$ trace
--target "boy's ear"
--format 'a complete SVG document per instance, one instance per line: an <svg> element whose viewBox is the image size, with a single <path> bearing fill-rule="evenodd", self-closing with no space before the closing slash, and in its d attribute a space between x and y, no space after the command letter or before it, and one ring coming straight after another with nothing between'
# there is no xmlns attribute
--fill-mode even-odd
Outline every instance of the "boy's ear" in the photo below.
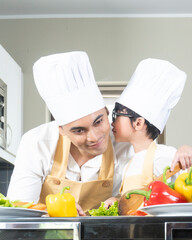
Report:
<svg viewBox="0 0 192 240"><path fill-rule="evenodd" d="M134 126L135 130L142 130L145 125L145 119L142 117L138 117L134 122Z"/></svg>

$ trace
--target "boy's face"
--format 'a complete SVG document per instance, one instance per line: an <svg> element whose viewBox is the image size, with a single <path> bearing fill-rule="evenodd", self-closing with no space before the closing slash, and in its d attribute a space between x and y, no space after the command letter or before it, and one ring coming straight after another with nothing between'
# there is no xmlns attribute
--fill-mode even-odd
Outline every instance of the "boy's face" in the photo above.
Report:
<svg viewBox="0 0 192 240"><path fill-rule="evenodd" d="M113 123L112 124L113 129L112 129L115 139L116 142L131 142L132 137L134 133L134 129L129 118L130 117L124 116L117 116Z"/></svg>
<svg viewBox="0 0 192 240"><path fill-rule="evenodd" d="M87 155L91 157L95 157L96 156L104 153L107 149L109 137L110 127L108 119L107 112L105 108L104 108L100 110L82 118L65 125L59 128L60 132L60 134L68 136L72 143L81 153L82 154Z"/></svg>

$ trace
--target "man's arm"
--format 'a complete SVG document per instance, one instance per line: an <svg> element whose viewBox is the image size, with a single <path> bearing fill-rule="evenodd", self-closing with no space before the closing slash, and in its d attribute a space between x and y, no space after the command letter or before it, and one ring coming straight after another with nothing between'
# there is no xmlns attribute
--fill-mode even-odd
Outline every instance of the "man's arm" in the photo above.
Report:
<svg viewBox="0 0 192 240"><path fill-rule="evenodd" d="M187 145L183 145L185 146L180 147L177 151L171 165L171 171L173 171L175 167L175 165L179 162L180 162L183 170L187 169L188 168L191 166L192 166L192 147Z"/></svg>

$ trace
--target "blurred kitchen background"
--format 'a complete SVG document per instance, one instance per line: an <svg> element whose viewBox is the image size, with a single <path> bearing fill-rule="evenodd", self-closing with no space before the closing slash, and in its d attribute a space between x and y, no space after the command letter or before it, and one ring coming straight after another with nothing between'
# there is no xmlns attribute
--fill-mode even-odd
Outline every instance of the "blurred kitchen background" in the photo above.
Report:
<svg viewBox="0 0 192 240"><path fill-rule="evenodd" d="M4 97L4 87L1 98L6 104L0 102L1 113L0 146L0 192L6 194L7 188L21 136L27 131L50 120L50 115L43 101L37 91L33 80L32 65L42 56L57 53L77 50L86 51L89 56L97 82L105 98L110 110L112 109L115 99L126 85L139 62L146 58L158 58L168 60L187 73L188 78L180 101L173 110L166 126L166 130L160 142L177 147L186 144L191 145L192 128L191 124L192 112L190 105L192 100L192 0L186 0L80 0L16 0L12 1L0 0L0 79L6 86L6 96ZM2 144L6 133L6 144Z"/></svg>

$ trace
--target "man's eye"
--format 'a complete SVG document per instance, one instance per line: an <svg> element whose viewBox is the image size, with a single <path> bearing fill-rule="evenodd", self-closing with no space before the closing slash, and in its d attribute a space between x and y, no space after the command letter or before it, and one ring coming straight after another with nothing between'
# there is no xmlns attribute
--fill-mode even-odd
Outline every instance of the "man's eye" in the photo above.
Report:
<svg viewBox="0 0 192 240"><path fill-rule="evenodd" d="M82 129L77 129L79 130L74 130L73 133L76 134L80 134L84 132L84 130Z"/></svg>
<svg viewBox="0 0 192 240"><path fill-rule="evenodd" d="M100 119L96 121L94 125L98 125L102 123L101 122L104 120L102 119Z"/></svg>

